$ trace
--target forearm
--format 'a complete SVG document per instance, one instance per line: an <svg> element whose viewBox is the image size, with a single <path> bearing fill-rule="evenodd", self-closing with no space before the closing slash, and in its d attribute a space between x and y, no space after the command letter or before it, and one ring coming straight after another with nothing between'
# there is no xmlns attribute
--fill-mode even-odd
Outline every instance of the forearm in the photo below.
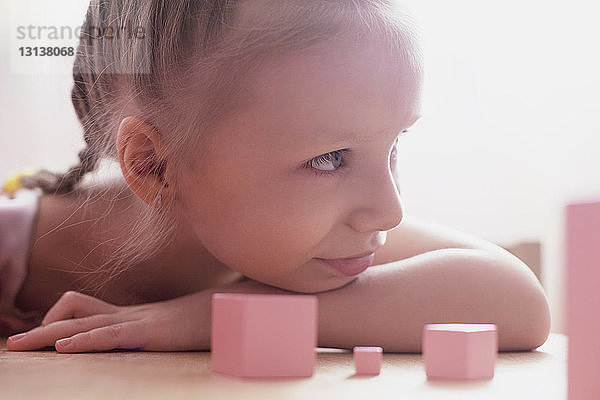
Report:
<svg viewBox="0 0 600 400"><path fill-rule="evenodd" d="M499 349L503 351L532 349L539 346L546 340L550 325L549 308L541 286L527 266L514 257L484 251L463 249L443 249L387 264L373 267L351 284L337 291L319 294L320 312L319 346L350 348L355 345L379 345L389 352L420 352L423 326L428 323L493 323L497 325L499 338Z"/></svg>
<svg viewBox="0 0 600 400"><path fill-rule="evenodd" d="M315 294L319 301L319 326L318 345L325 347L350 348L357 345L373 345L382 346L386 352L420 352L423 325L427 323L495 323L498 328L500 351L533 349L544 342L549 332L550 320L548 305L542 288L531 271L517 259L511 256L484 251L464 249L441 249L391 263L372 267L350 284L339 289ZM289 294L290 292L249 281L210 291L212 293L222 291L253 293Z"/></svg>

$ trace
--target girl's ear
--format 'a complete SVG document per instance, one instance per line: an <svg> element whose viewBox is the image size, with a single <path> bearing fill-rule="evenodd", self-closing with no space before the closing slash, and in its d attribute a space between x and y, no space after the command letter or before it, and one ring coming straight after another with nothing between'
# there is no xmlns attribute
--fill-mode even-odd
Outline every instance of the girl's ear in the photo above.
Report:
<svg viewBox="0 0 600 400"><path fill-rule="evenodd" d="M164 150L158 131L150 124L136 117L131 116L123 119L119 127L116 143L121 170L128 185L143 201L150 205L154 204L155 200L159 193L164 197L167 193L163 189L169 186L164 177L168 161L161 156Z"/></svg>

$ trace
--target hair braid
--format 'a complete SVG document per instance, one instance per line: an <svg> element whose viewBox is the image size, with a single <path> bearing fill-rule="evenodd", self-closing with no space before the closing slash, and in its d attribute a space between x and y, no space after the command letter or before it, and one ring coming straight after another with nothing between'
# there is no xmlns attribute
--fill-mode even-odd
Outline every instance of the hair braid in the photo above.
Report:
<svg viewBox="0 0 600 400"><path fill-rule="evenodd" d="M30 189L39 188L45 193L50 194L63 194L72 192L77 184L81 181L86 174L94 170L99 160L98 154L90 149L90 147L87 147L79 152L80 163L72 167L64 173L54 173L45 169L39 170L36 174L29 176L24 176L21 180L21 185L26 188Z"/></svg>
<svg viewBox="0 0 600 400"><path fill-rule="evenodd" d="M63 194L72 192L86 174L95 170L101 155L99 151L96 151L94 144L94 133L91 125L84 123L87 119L90 109L88 98L84 88L83 77L79 74L75 74L75 82L72 91L72 102L78 117L84 126L84 139L86 143L86 147L78 153L80 161L78 164L71 167L64 173L54 173L45 169L41 169L34 175L23 177L21 181L22 186L29 189L40 188L45 194Z"/></svg>
<svg viewBox="0 0 600 400"><path fill-rule="evenodd" d="M26 176L21 179L21 186L31 189L40 188L45 194L63 194L72 192L84 177L88 173L95 170L102 155L98 145L101 137L103 136L102 132L97 132L100 123L94 119L99 116L94 115L91 105L95 99L102 97L94 83L98 80L93 68L90 68L90 56L94 51L89 42L81 40L78 47L73 67L74 84L71 93L71 100L77 116L83 128L86 147L78 153L80 162L63 173L56 173L43 169L30 176ZM82 30L87 31L89 25L93 23L90 19L91 15L89 10ZM102 2L99 9L103 11Z"/></svg>

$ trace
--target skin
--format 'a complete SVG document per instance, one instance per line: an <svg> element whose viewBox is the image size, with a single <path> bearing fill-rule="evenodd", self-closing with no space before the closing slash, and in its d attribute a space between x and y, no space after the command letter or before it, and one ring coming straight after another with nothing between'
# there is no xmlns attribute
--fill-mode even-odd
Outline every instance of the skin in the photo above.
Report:
<svg viewBox="0 0 600 400"><path fill-rule="evenodd" d="M84 197L44 195L40 197L38 217L34 229L27 276L15 302L19 309L46 312L58 301L62 294L70 290L77 290L117 305L127 305L160 301L240 280L241 274L212 259L200 246L188 246L189 241L183 239L192 234L189 226L182 226L175 240L175 245L165 249L158 254L138 264L133 265L117 278L110 280L108 274L85 273L89 271L96 271L110 252L123 241L138 211L139 204L130 196L120 196L113 202L102 192L104 188L87 189ZM84 205L82 199L88 196L93 199ZM116 186L110 189L121 192L124 188Z"/></svg>
<svg viewBox="0 0 600 400"><path fill-rule="evenodd" d="M123 175L132 191L149 204L159 189L185 218L176 245L131 271L125 281L148 287L147 269L161 261L175 268L155 275L174 298L147 304L134 304L148 299L124 300L118 285L107 291L103 300L68 290L47 313L41 325L26 334L10 338L6 345L12 350L28 350L54 345L58 352L102 351L119 347L152 350L210 349L210 296L215 292L278 293L317 293L319 301L319 345L347 348L358 342L379 342L389 351L419 351L420 330L424 321L492 321L499 325L501 350L539 347L549 333L549 312L543 290L527 266L489 242L405 216L394 173L393 148L398 134L415 122L419 113L421 76L408 65L389 61L377 43L323 43L282 59L270 60L251 80L254 89L252 103L214 128L205 148L193 150L198 155L182 181L174 181L159 131L135 117L126 118L120 126L117 143ZM358 276L348 277L332 271L315 258L345 258L377 249L374 266ZM167 159L164 177L170 184L165 189L160 178L140 169L137 161L149 157L156 161ZM199 270L198 265L214 267L189 287L178 286L173 279L179 273ZM315 163L315 157L343 149L341 169L326 175L318 169L335 169L333 163ZM22 305L35 296L35 267L21 297ZM60 287L74 289L68 278ZM496 300L511 298L511 307ZM357 321L370 329L357 329ZM167 327L177 325L176 333ZM239 280L242 274L251 280Z"/></svg>

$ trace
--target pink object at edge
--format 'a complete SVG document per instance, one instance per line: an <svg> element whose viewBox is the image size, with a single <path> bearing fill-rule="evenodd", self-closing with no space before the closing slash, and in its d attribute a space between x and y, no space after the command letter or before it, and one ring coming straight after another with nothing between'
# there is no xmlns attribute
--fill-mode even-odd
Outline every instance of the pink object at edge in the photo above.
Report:
<svg viewBox="0 0 600 400"><path fill-rule="evenodd" d="M355 364L356 374L361 375L378 375L380 372L383 356L383 349L380 347L360 347L358 346L353 348L353 359Z"/></svg>
<svg viewBox="0 0 600 400"><path fill-rule="evenodd" d="M498 347L497 330L495 324L426 324L423 330L423 343L422 350L427 378L466 380L475 379L493 379Z"/></svg>
<svg viewBox="0 0 600 400"><path fill-rule="evenodd" d="M313 375L316 358L315 349L317 345L317 322L318 304L316 295L278 295L215 293L212 298L211 359L213 371L230 375L249 378L264 377L309 377Z"/></svg>
<svg viewBox="0 0 600 400"><path fill-rule="evenodd" d="M598 362L600 358L600 347L598 343L598 336L600 332L600 320L598 316L600 311L600 200L593 202L585 202L570 204L566 207L566 264L567 270L566 297L567 301L566 328L568 339L568 400L597 400L600 395L600 375L598 371Z"/></svg>

